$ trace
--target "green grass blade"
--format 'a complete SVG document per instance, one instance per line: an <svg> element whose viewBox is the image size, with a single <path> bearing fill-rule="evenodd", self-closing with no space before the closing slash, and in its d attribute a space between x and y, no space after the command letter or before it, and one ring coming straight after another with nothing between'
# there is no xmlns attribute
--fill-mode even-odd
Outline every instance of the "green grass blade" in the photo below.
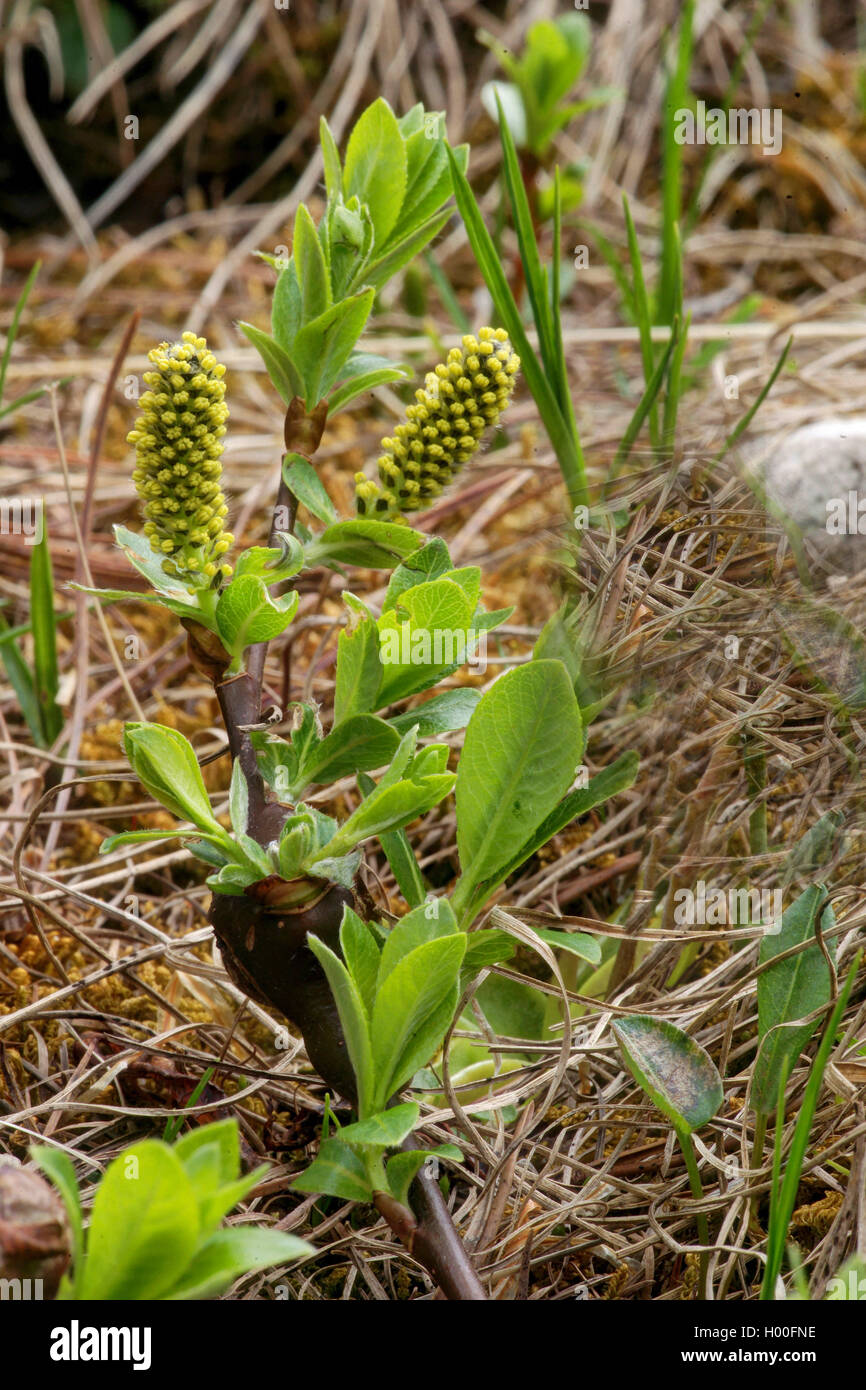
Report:
<svg viewBox="0 0 866 1390"><path fill-rule="evenodd" d="M681 219L681 202L683 147L674 139L675 112L688 106L688 84L691 65L695 0L685 0L680 17L676 64L667 84L663 110L662 242L660 278L656 309L656 319L658 323L672 324L675 311L678 248L674 229Z"/></svg>
<svg viewBox="0 0 866 1390"><path fill-rule="evenodd" d="M763 1301L774 1300L776 1281L781 1271L788 1230L795 1205L804 1160L825 1070L861 961L861 952L852 964L824 1032L803 1095L782 1182L779 1188L781 1117L784 1113L784 1079L781 1083L777 1125L777 1148L774 1152L774 1168L766 1263L760 1296Z"/></svg>
<svg viewBox="0 0 866 1390"><path fill-rule="evenodd" d="M42 539L33 547L30 566L30 587L31 619L34 649L34 675L36 692L41 712L43 734L47 744L51 744L63 728L63 717L56 700L59 685L53 583L47 528L43 527Z"/></svg>
<svg viewBox="0 0 866 1390"><path fill-rule="evenodd" d="M534 322L538 333L542 362L549 378L555 378L554 353L548 304L537 241L528 200L520 170L515 146L497 94L500 139L503 151L503 175L509 199Z"/></svg>
<svg viewBox="0 0 866 1390"><path fill-rule="evenodd" d="M652 325L652 315L646 287L641 254L627 196L623 194L623 206L633 281L632 292L632 302L640 336L640 342L645 383L651 382L654 369L654 350L651 331ZM654 401L649 413L649 426L651 442L654 448L658 448L660 444L657 409Z"/></svg>
<svg viewBox="0 0 866 1390"><path fill-rule="evenodd" d="M573 408L569 390L562 329L561 298L561 257L562 213L560 176L558 165L554 171L554 211L550 295L549 311L556 378L556 392L562 411L573 418Z"/></svg>
<svg viewBox="0 0 866 1390"><path fill-rule="evenodd" d="M690 362L689 369L684 378L684 392L693 388L702 378L715 357L729 345L729 340L721 338L709 340L699 346ZM750 294L722 321L727 325L746 323L753 320L763 301L762 296L758 294Z"/></svg>
<svg viewBox="0 0 866 1390"><path fill-rule="evenodd" d="M456 203L464 222L469 240L500 320L510 335L513 346L520 357L523 371L558 460L572 505L586 502L585 468L577 434L571 430L561 411L555 395L537 355L530 344L492 239L485 225L472 189L449 149Z"/></svg>
<svg viewBox="0 0 866 1390"><path fill-rule="evenodd" d="M790 336L770 376L753 404L737 424L727 438L722 449L715 457L714 462L718 463L722 460L747 428L772 388L784 365L793 342L793 336Z"/></svg>
<svg viewBox="0 0 866 1390"><path fill-rule="evenodd" d="M49 390L49 386L42 386L25 393L11 401L0 409L0 420L26 405L46 394Z"/></svg>
<svg viewBox="0 0 866 1390"><path fill-rule="evenodd" d="M469 334L471 330L471 325L456 296L449 280L440 267L431 252L428 250L423 253L423 259L429 273L432 282L446 311L461 334Z"/></svg>
<svg viewBox="0 0 866 1390"><path fill-rule="evenodd" d="M672 356L665 399L662 429L662 445L665 452L674 448L679 404L682 393L682 368L687 345L691 314L689 313L685 319L682 333L679 337Z"/></svg>
<svg viewBox="0 0 866 1390"><path fill-rule="evenodd" d="M6 338L3 354L0 360L0 401L2 401L6 375L11 353L17 334L19 324L22 313L41 267L41 262L37 261L31 270L16 304Z"/></svg>
<svg viewBox="0 0 866 1390"><path fill-rule="evenodd" d="M6 639L12 636L5 619L0 614L0 629L4 639L0 644L0 660L17 698L20 709L35 742L40 747L48 746L43 734L41 712L32 675L15 641Z"/></svg>
<svg viewBox="0 0 866 1390"><path fill-rule="evenodd" d="M623 436L612 465L609 477L614 478L627 458L653 403L657 400L670 361L679 337L679 324L675 321L668 343L663 355L659 361Z"/></svg>
<svg viewBox="0 0 866 1390"><path fill-rule="evenodd" d="M640 320L636 309L633 289L623 267L620 249L611 242L594 222L583 218L580 223L581 228L588 231L601 252L620 293L623 316L636 323Z"/></svg>
<svg viewBox="0 0 866 1390"><path fill-rule="evenodd" d="M380 834L378 838L399 889L410 908L423 904L426 898L427 889L414 853L405 831L401 830ZM361 771L358 775L358 783L365 797L375 790L376 784L368 774Z"/></svg>

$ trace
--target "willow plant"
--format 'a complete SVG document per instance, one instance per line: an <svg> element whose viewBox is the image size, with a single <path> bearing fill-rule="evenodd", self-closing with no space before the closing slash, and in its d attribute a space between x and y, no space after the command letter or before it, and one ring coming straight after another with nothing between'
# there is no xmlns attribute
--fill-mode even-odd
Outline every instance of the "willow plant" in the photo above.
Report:
<svg viewBox="0 0 866 1390"><path fill-rule="evenodd" d="M374 1203L451 1298L484 1297L415 1138L419 1105L400 1096L444 1044L466 982L513 952L502 931L470 932L507 877L561 828L633 781L637 761L628 753L588 785L571 790L584 752L583 722L572 679L559 659L537 659L506 672L486 691L448 687L414 707L406 702L436 687L474 656L511 610L485 611L478 567L454 567L444 541L414 529L409 519L455 479L508 406L520 363L506 332L488 327L468 336L429 377L392 437L383 440L377 478L357 477L354 517L340 518L312 462L329 413L359 391L406 373L357 347L377 286L421 248L447 219L452 167L462 162L420 107L399 121L381 100L364 113L350 136L344 166L325 126L322 133L328 200L318 227L305 207L299 211L291 261L277 266L271 335L246 325L284 402L286 443L269 545L237 546L228 531L220 462L227 416L225 373L204 340L191 334L154 349L139 418L132 432L144 531L116 527L117 541L150 586L148 592L102 591L102 598L145 600L176 613L187 630L191 660L215 686L232 758L228 829L208 796L194 750L179 732L149 721L125 725L124 748L140 784L180 821L175 829L127 831L105 841L104 852L122 851L150 839L178 837L210 867L210 917L226 969L243 991L285 1015L302 1034L310 1061L328 1087L352 1104L358 1118L329 1138L296 1187ZM344 589L346 622L338 640L333 711L327 733L315 703L294 703L287 737L262 718L262 675L267 645L290 629L299 600L291 580L322 567L391 571L384 598L376 609ZM455 792L460 875L446 895L430 891L405 830ZM407 909L397 922L371 900L359 874L366 846L376 839L388 859ZM342 822L321 812L308 795L347 776L357 777L359 804ZM456 773L446 735L467 729ZM457 1160L460 1152L450 1145L439 1156Z"/></svg>

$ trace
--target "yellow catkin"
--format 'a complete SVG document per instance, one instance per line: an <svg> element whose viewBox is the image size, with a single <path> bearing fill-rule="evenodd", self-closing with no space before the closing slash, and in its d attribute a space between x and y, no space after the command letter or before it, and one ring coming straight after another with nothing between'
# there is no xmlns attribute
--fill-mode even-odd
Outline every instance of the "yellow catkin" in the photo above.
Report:
<svg viewBox="0 0 866 1390"><path fill-rule="evenodd" d="M407 408L405 423L398 425L393 437L380 441L384 452L378 462L379 484L356 473L356 510L359 516L386 521L423 508L442 491L477 450L485 431L496 423L509 403L520 362L504 330L487 328L463 337L461 347L450 350L447 360L426 376L424 388L416 391L416 402Z"/></svg>
<svg viewBox="0 0 866 1390"><path fill-rule="evenodd" d="M232 571L221 559L234 540L224 527L228 509L221 488L221 457L229 410L225 403L225 369L208 349L205 339L187 331L176 344L162 343L148 354L154 369L143 375L148 388L139 401L141 413L127 439L136 449L136 466L133 477L145 514L144 532L156 554L163 556L166 573L210 579Z"/></svg>

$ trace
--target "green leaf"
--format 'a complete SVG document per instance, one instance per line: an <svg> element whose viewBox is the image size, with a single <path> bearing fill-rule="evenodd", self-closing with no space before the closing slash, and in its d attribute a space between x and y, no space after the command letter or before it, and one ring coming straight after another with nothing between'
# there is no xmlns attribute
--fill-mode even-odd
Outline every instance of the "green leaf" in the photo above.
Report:
<svg viewBox="0 0 866 1390"><path fill-rule="evenodd" d="M177 616L202 622L202 611L190 602L178 602L160 593L151 594L142 592L123 590L103 590L71 582L68 587L74 590L86 593L102 600L107 604L120 601L131 601L160 606Z"/></svg>
<svg viewBox="0 0 866 1390"><path fill-rule="evenodd" d="M577 640L573 637L564 619L565 603L548 620L542 628L533 649L533 660L556 659L561 661L566 668L576 692L580 675L580 654Z"/></svg>
<svg viewBox="0 0 866 1390"><path fill-rule="evenodd" d="M516 952L516 942L509 934L494 928L485 928L468 934L466 951L463 964L463 977L470 980L485 967L503 962L513 957Z"/></svg>
<svg viewBox="0 0 866 1390"><path fill-rule="evenodd" d="M404 140L390 106L381 96L364 111L352 130L347 147L343 177L343 189L347 198L354 194L368 206L374 227L376 246L384 245L399 215L406 189L407 161Z"/></svg>
<svg viewBox="0 0 866 1390"><path fill-rule="evenodd" d="M473 618L476 601L466 593L462 585L451 578L443 578L417 585L403 592L396 609L384 612L377 622L383 675L377 702L381 707L419 692L454 672L471 657L473 650Z"/></svg>
<svg viewBox="0 0 866 1390"><path fill-rule="evenodd" d="M61 1150L46 1145L30 1146L29 1156L56 1187L64 1203L70 1227L74 1286L77 1290L83 1271L82 1257L84 1248L83 1221L77 1181L74 1168L67 1154Z"/></svg>
<svg viewBox="0 0 866 1390"><path fill-rule="evenodd" d="M458 929L457 922L449 901L445 898L431 899L413 909L395 924L385 940L378 966L377 988L380 988L391 972L403 958L418 947L430 941L456 933Z"/></svg>
<svg viewBox="0 0 866 1390"><path fill-rule="evenodd" d="M499 1035L529 1040L541 1039L546 1035L546 1005L545 996L529 984L502 976L494 975L482 982L475 996L494 1032Z"/></svg>
<svg viewBox="0 0 866 1390"><path fill-rule="evenodd" d="M215 1299L241 1276L259 1270L288 1263L314 1253L313 1247L301 1239L288 1233L252 1225L244 1225L218 1231L197 1250L193 1259L181 1278L162 1298L173 1301Z"/></svg>
<svg viewBox="0 0 866 1390"><path fill-rule="evenodd" d="M378 838L399 889L408 905L413 908L423 902L426 890L424 881L414 853L405 831L401 829L390 832L380 832Z"/></svg>
<svg viewBox="0 0 866 1390"><path fill-rule="evenodd" d="M404 830L380 833L378 838L399 889L410 908L420 905L424 901L426 892L425 884L407 836ZM375 789L376 785L372 778L361 772L358 777L359 786L366 797Z"/></svg>
<svg viewBox="0 0 866 1390"><path fill-rule="evenodd" d="M378 790L395 785L405 776L417 781L410 764L413 764L417 745L417 726L413 725L401 739L388 768L380 781ZM442 771L442 768L435 768L430 771Z"/></svg>
<svg viewBox="0 0 866 1390"><path fill-rule="evenodd" d="M353 715L336 725L332 731L315 749L309 760L302 765L301 775L307 782L332 783L349 774L383 767L390 761L399 743L400 736L389 723L371 714Z"/></svg>
<svg viewBox="0 0 866 1390"><path fill-rule="evenodd" d="M771 966L757 977L759 1047L752 1078L751 1103L758 1112L771 1113L776 1107L780 1077L795 1061L820 1024L821 1017L792 1028L792 1023L827 1005L832 999L832 983L826 959L815 938L815 920L820 907L826 899L826 889L820 884L806 889L783 914L780 933L763 935L759 949L759 963L764 966L782 952L808 941L813 943L790 958ZM821 915L821 930L829 933L836 921L828 904ZM831 960L835 960L835 940L830 936L825 944Z"/></svg>
<svg viewBox="0 0 866 1390"><path fill-rule="evenodd" d="M339 197L342 189L342 171L340 159L336 143L325 116L321 116L319 123L320 144L322 149L327 198L330 201Z"/></svg>
<svg viewBox="0 0 866 1390"><path fill-rule="evenodd" d="M459 890L463 903L475 885L502 870L553 809L573 779L582 751L582 729L578 706L568 674L560 662L545 660L514 668L501 677L482 698L468 725L457 778L457 838L462 874Z"/></svg>
<svg viewBox="0 0 866 1390"><path fill-rule="evenodd" d="M290 358L293 344L302 321L302 310L301 293L295 264L292 260L279 274L273 294L271 319L272 337L278 347Z"/></svg>
<svg viewBox="0 0 866 1390"><path fill-rule="evenodd" d="M375 708L382 677L377 627L374 620L368 616L350 625L339 634L335 685L334 712L335 730L353 717L365 714Z"/></svg>
<svg viewBox="0 0 866 1390"><path fill-rule="evenodd" d="M348 1051L357 1082L360 1114L366 1114L377 1108L372 1100L375 1089L375 1077L373 1055L365 1008L361 995L345 965L333 951L315 935L308 933L307 944L323 968L334 996ZM315 1187L307 1190L326 1190Z"/></svg>
<svg viewBox="0 0 866 1390"><path fill-rule="evenodd" d="M845 819L843 811L833 809L824 814L808 829L794 846L784 863L781 884L783 891L795 879L802 875L813 877L825 868L843 840L842 829Z"/></svg>
<svg viewBox="0 0 866 1390"><path fill-rule="evenodd" d="M214 816L194 750L186 738L176 730L156 723L129 722L124 725L124 750L134 773L145 789L169 811L181 820L189 820L199 828L224 839L225 832Z"/></svg>
<svg viewBox="0 0 866 1390"><path fill-rule="evenodd" d="M319 228L323 242L327 241L331 275L332 290L335 300L341 300L354 289L366 287L366 269L373 251L375 235L369 209L354 196L344 203L342 198L329 203L326 215Z"/></svg>
<svg viewBox="0 0 866 1390"><path fill-rule="evenodd" d="M123 1151L108 1167L96 1192L89 1229L87 1254L79 1294L84 1300L122 1300L143 1301L159 1298L179 1280L195 1252L200 1227L195 1192L180 1160L168 1146L157 1140L145 1140Z"/></svg>
<svg viewBox="0 0 866 1390"><path fill-rule="evenodd" d="M246 778L241 768L240 760L236 760L233 765L231 777L229 801L231 826L235 834L246 834L249 802L249 792Z"/></svg>
<svg viewBox="0 0 866 1390"><path fill-rule="evenodd" d="M147 537L116 524L113 529L116 542L134 568L144 577L160 596L170 598L195 610L197 603L196 594L190 592L177 576L168 575L164 569L165 557L154 552ZM135 594L134 597L144 599L144 595Z"/></svg>
<svg viewBox="0 0 866 1390"><path fill-rule="evenodd" d="M329 411L331 415L342 409L351 401L362 394L380 386L409 378L413 374L409 370L375 354L352 353L338 376L339 383L329 396Z"/></svg>
<svg viewBox="0 0 866 1390"><path fill-rule="evenodd" d="M379 948L370 929L347 904L344 908L340 932L340 947L349 973L356 987L368 1017L372 1012L380 960Z"/></svg>
<svg viewBox="0 0 866 1390"><path fill-rule="evenodd" d="M654 350L651 333L652 327L652 313L645 283L641 253L627 196L623 193L623 209L626 226L633 283L632 297L639 330L645 384L650 384L654 371ZM658 428L656 407L653 403L650 412L650 436L653 447L659 447L660 439Z"/></svg>
<svg viewBox="0 0 866 1390"><path fill-rule="evenodd" d="M47 528L43 528L41 539L32 549L30 564L30 601L34 659L34 684L40 708L42 728L46 744L53 743L63 726L63 716L56 700L59 685L55 609L51 560Z"/></svg>
<svg viewBox="0 0 866 1390"><path fill-rule="evenodd" d="M835 1005L828 1019L799 1104L797 1118L783 1177L780 1182L782 1135L782 1125L777 1125L767 1246L767 1257L760 1298L764 1300L775 1298L777 1282L797 1196L802 1168L811 1136L814 1117L830 1054L835 1044L852 989L862 963L862 952L858 952L837 997Z"/></svg>
<svg viewBox="0 0 866 1390"><path fill-rule="evenodd" d="M297 499L319 520L329 524L337 520L337 512L316 470L308 460L296 454L287 454L282 465L283 478L287 486Z"/></svg>
<svg viewBox="0 0 866 1390"><path fill-rule="evenodd" d="M339 1133L340 1142L353 1145L363 1145L383 1149L398 1148L413 1130L420 1116L420 1107L416 1102L399 1104L369 1117L365 1120L342 1127Z"/></svg>
<svg viewBox="0 0 866 1390"><path fill-rule="evenodd" d="M639 756L633 749L622 755L592 778L587 787L576 789L560 802L507 864L501 867L493 877L485 881L483 886L489 895L502 882L514 872L553 837L573 821L631 786L635 780L639 764Z"/></svg>
<svg viewBox="0 0 866 1390"><path fill-rule="evenodd" d="M422 128L410 136L406 143L407 169L407 185L402 210L389 239L389 246L396 245L411 235L438 212L454 191L443 135L436 139L428 138L426 130ZM463 171L467 168L469 150L467 144L454 149L455 158Z"/></svg>
<svg viewBox="0 0 866 1390"><path fill-rule="evenodd" d="M329 1139L322 1142L317 1156L312 1163L291 1185L291 1190L310 1193L319 1193L357 1202L369 1202L374 1194L362 1160L347 1146L336 1139Z"/></svg>
<svg viewBox="0 0 866 1390"><path fill-rule="evenodd" d="M174 1142L173 1151L185 1168L194 1154L204 1147L215 1147L218 1157L218 1173L221 1181L227 1183L237 1178L241 1167L241 1158L238 1125L237 1119L231 1118L196 1126Z"/></svg>
<svg viewBox="0 0 866 1390"><path fill-rule="evenodd" d="M465 728L472 716L481 698L481 693L472 687L461 687L445 691L407 712L390 718L387 723L402 736L412 725L417 725L419 738L433 737Z"/></svg>
<svg viewBox="0 0 866 1390"><path fill-rule="evenodd" d="M307 408L311 409L328 394L364 329L371 310L375 292L371 287L332 305L317 317L305 324L298 333L293 346L293 353L304 379Z"/></svg>
<svg viewBox="0 0 866 1390"><path fill-rule="evenodd" d="M406 238L399 242L391 244L384 254L370 263L363 272L363 280L378 290L405 265L416 257L427 244L432 241L448 221L452 214L451 209L447 208L430 218Z"/></svg>
<svg viewBox="0 0 866 1390"><path fill-rule="evenodd" d="M268 1170L268 1164L262 1165L239 1178L240 1156L236 1121L232 1119L200 1126L172 1148L181 1161L194 1189L199 1209L200 1239L205 1239L217 1228L225 1215L254 1188Z"/></svg>
<svg viewBox="0 0 866 1390"><path fill-rule="evenodd" d="M400 1090L421 1066L425 1065L436 1052L453 1017L458 999L459 972L465 948L465 937L462 932L435 939L417 947L399 961L378 990L371 1025L376 1082L376 1108L384 1107L390 1097Z"/></svg>
<svg viewBox="0 0 866 1390"><path fill-rule="evenodd" d="M262 870L250 864L241 865L234 863L226 863L217 873L209 876L206 881L208 886L215 892L232 896L239 896L253 883L264 877Z"/></svg>
<svg viewBox="0 0 866 1390"><path fill-rule="evenodd" d="M14 307L6 335L3 353L0 359L0 400L2 400L8 366L23 311L41 268L41 261L37 261L32 267ZM14 405L24 404L19 399Z"/></svg>
<svg viewBox="0 0 866 1390"><path fill-rule="evenodd" d="M386 1163L386 1175L391 1195L402 1205L409 1206L409 1190L414 1179L427 1160L439 1157L459 1161L463 1158L462 1152L456 1145L442 1144L428 1149L418 1149L395 1154Z"/></svg>
<svg viewBox="0 0 866 1390"><path fill-rule="evenodd" d="M403 827L427 812L450 792L454 784L454 774L446 774L425 777L419 782L404 780L392 785L377 787L376 791L367 797L340 828L328 848L329 854L335 856L346 854L358 844L374 836ZM321 853L308 860L311 867L322 857Z"/></svg>
<svg viewBox="0 0 866 1390"><path fill-rule="evenodd" d="M567 951L594 965L601 964L601 947L597 939L585 933L548 929L541 929L533 926L532 931L554 949Z"/></svg>
<svg viewBox="0 0 866 1390"><path fill-rule="evenodd" d="M122 832L106 838L102 843L99 850L99 854L108 854L121 847L163 839L194 837L198 840L206 839L213 844L222 844L223 840L216 837L205 837L198 831L186 831L179 829L168 831L153 830ZM225 863L225 859L221 857L216 861L221 865Z"/></svg>
<svg viewBox="0 0 866 1390"><path fill-rule="evenodd" d="M322 315L331 305L331 293L328 270L315 225L309 211L304 203L300 203L296 212L292 253L297 275L297 281L300 292L300 323L305 326ZM295 336L296 349L299 360L303 362L299 340L302 327Z"/></svg>
<svg viewBox="0 0 866 1390"><path fill-rule="evenodd" d="M423 536L404 525L366 520L351 520L336 523L328 528L306 548L308 567L320 563L346 563L372 569L390 569L398 562L420 549L424 542Z"/></svg>
<svg viewBox="0 0 866 1390"><path fill-rule="evenodd" d="M360 864L361 856L360 850L337 856L326 856L313 862L308 860L301 866L303 872L349 889L353 889Z"/></svg>
<svg viewBox="0 0 866 1390"><path fill-rule="evenodd" d="M395 609L400 596L410 589L429 580L439 579L453 569L447 546L441 538L437 537L426 542L422 547L397 566L390 579L382 606L383 613Z"/></svg>
<svg viewBox="0 0 866 1390"><path fill-rule="evenodd" d="M289 625L297 608L298 594L294 591L276 600L272 598L263 579L254 575L242 575L233 579L221 593L216 609L216 621L220 637L229 653L236 659L250 646L258 642L269 641L281 634Z"/></svg>
<svg viewBox="0 0 866 1390"><path fill-rule="evenodd" d="M709 1054L684 1032L669 1022L644 1015L633 1015L614 1021L611 1025L627 1065L635 1079L657 1107L670 1119L678 1133L690 1133L702 1127L718 1112L723 1100L723 1087L718 1071Z"/></svg>
<svg viewBox="0 0 866 1390"><path fill-rule="evenodd" d="M260 578L269 586L293 577L303 567L303 547L296 537L286 532L277 533L280 544L274 547L254 546L243 550L236 559L234 579L249 576Z"/></svg>
<svg viewBox="0 0 866 1390"><path fill-rule="evenodd" d="M424 127L425 115L425 109L422 102L418 102L407 112L403 116L399 117L397 122L401 133L405 140Z"/></svg>
<svg viewBox="0 0 866 1390"><path fill-rule="evenodd" d="M32 674L15 641L10 638L10 631L4 617L0 614L0 632L4 640L0 643L0 658L25 720L37 746L46 747L41 712Z"/></svg>
<svg viewBox="0 0 866 1390"><path fill-rule="evenodd" d="M304 384L300 373L292 358L271 336L249 323L241 321L237 325L259 353L265 365L270 379L287 407L294 397L304 396Z"/></svg>

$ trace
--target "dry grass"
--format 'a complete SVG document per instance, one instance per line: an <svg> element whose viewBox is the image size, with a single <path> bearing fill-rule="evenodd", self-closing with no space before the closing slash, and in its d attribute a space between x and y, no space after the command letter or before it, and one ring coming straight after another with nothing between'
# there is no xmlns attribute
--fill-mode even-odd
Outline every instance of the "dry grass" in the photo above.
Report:
<svg viewBox="0 0 866 1390"><path fill-rule="evenodd" d="M744 1105L756 1034L757 945L732 928L687 934L694 955L673 987L669 980L685 944L668 908L676 884L776 886L787 849L827 809L844 811L846 836L829 874L840 974L851 964L863 919L863 727L839 705L844 678L831 644L805 669L791 659L779 619L805 598L786 543L731 465L704 469L793 331L793 360L757 420L775 436L808 419L855 409L864 396L862 287L866 184L857 160L865 139L850 54L818 48L779 17L769 19L744 76L748 104L779 103L792 112L778 165L743 150L724 155L708 211L685 251L694 343L724 337L726 346L685 402L676 458L638 462L617 491L632 520L624 531L601 523L586 533L577 564L550 558L563 533L558 471L527 395L515 405L506 435L420 524L446 539L456 559L482 565L488 606L517 605L485 682L526 655L562 591L586 605L615 696L591 729L587 758L592 771L634 746L642 760L636 787L525 869L500 898L516 920L538 912L581 916L619 946L618 975L579 984L567 965L559 982L526 950L517 965L582 1007L569 1037L556 1033L532 1050L498 1038L496 1055L521 1057L478 1116L458 1089L449 1108L429 1109L427 1133L459 1138L467 1159L452 1175L453 1214L497 1298L683 1298L695 1290L695 1205L667 1126L624 1073L608 1024L618 1011L648 1011L677 1022L710 1051L726 1079L725 1108L698 1138L716 1298L755 1297L762 1233L748 1222L751 1196L765 1219L770 1163L749 1169L752 1119ZM264 534L280 456L281 419L268 383L232 325L238 317L266 320L270 272L248 253L283 242L297 200L316 196L315 122L325 109L338 136L370 96L447 106L452 139L469 134L482 185L498 156L477 92L495 69L473 32L485 26L515 48L528 22L555 6L507 5L505 18L476 4L379 0L333 7L341 27L328 77L304 92L304 114L231 199L179 211L138 233L110 225L137 163L128 163L95 215L69 207L67 241L39 235L8 244L0 300L6 325L24 272L38 255L45 263L9 374L9 394L60 376L58 435L49 399L12 418L0 440L0 475L7 495L44 495L58 595L65 729L50 751L35 749L8 686L0 694L0 757L5 808L0 830L0 1146L22 1155L36 1137L71 1153L87 1191L122 1146L175 1118L206 1071L210 1082L190 1115L237 1114L248 1150L274 1165L241 1214L313 1236L318 1256L287 1274L250 1277L233 1296L273 1298L276 1278L300 1298L430 1297L424 1278L372 1212L285 1194L315 1140L325 1096L296 1039L232 987L212 954L203 876L184 853L142 849L96 859L103 834L163 817L131 784L119 751L119 722L140 712L185 730L205 758L212 793L226 789L229 763L212 694L190 668L178 628L141 606L108 609L108 632L62 584L90 569L95 583L136 587L110 540L111 523L135 517L126 435L135 409L121 389L155 341L194 326L229 366L230 434L225 460L235 533L252 542ZM561 138L561 157L590 156L585 215L621 246L620 189L628 190L652 274L657 219L659 56L668 5L615 5L594 52L591 81L619 84L627 95ZM863 1237L864 985L856 986L816 1116L794 1229L816 1289ZM593 481L602 481L637 396L640 365L635 332L623 326L612 276L596 254L570 293L564 316L575 399ZM291 644L271 652L266 681L275 704L312 697L329 711L342 578L306 574ZM352 473L370 462L403 404L386 390L372 404L331 421L319 457L334 502L348 511ZM376 349L426 369L455 331L434 295L422 324L394 299L383 306ZM697 46L695 90L719 93L750 7L718 9ZM769 854L751 856L741 742L745 730L767 751ZM433 813L412 836L426 872L445 885L454 867L454 811ZM4 535L0 590L13 622L26 615L28 546ZM435 255L464 298L477 282L461 229L454 227ZM863 577L835 582L832 605L862 627ZM218 119L203 94L177 125L195 180L194 122ZM400 906L384 861L368 855L368 884L384 911ZM263 62L252 37L230 51L239 88ZM751 323L725 324L726 310L749 290L763 297ZM805 1055L789 1081L787 1125L793 1124L809 1065ZM285 26L273 60L291 75L299 52ZM181 28L158 49L163 77L179 59ZM108 130L123 78L118 73L97 113ZM111 367L133 310L142 315L122 364ZM348 779L321 799L343 813L354 794ZM660 928L646 938L651 906L666 882ZM373 598L382 577L352 575L352 589ZM841 46L848 32L843 11L825 20ZM216 47L199 55L198 79L213 70ZM738 377L740 401L724 399L723 378ZM227 32L244 6L223 5Z"/></svg>

